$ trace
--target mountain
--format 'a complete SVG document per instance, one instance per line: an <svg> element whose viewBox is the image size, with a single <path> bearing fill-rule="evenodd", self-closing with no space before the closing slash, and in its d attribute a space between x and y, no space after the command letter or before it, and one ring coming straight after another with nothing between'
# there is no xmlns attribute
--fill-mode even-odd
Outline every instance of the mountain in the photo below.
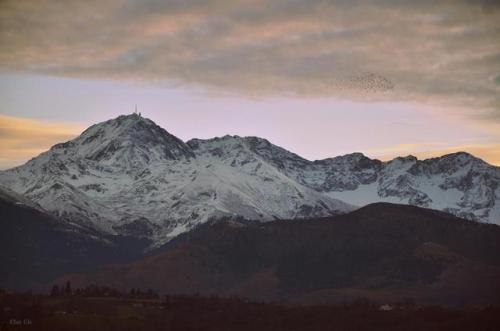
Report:
<svg viewBox="0 0 500 331"><path fill-rule="evenodd" d="M500 304L500 226L462 220L446 213L413 206L377 203L344 215L309 220L305 222L275 221L266 223L229 221L209 222L188 233L180 235L150 256L131 263L104 267L95 272L67 275L58 279L57 284L69 279L75 287L95 283L120 288L141 288L147 286L164 293L240 296L257 300L282 301L289 303L340 303L365 298L381 302L399 302L410 299L420 304L471 305Z"/></svg>
<svg viewBox="0 0 500 331"><path fill-rule="evenodd" d="M24 198L0 186L0 287L14 289L26 289L38 284L45 283L65 273L91 270L102 264L124 262L139 258L149 243L148 241L129 237L113 236L104 236L94 231L83 231L44 212L39 206L33 204Z"/></svg>
<svg viewBox="0 0 500 331"><path fill-rule="evenodd" d="M272 163L263 158L252 148L253 138L228 137L201 142L192 141L188 145L167 132L148 119L132 114L94 125L72 141L57 145L21 166L0 173L0 183L35 202L54 215L83 230L96 230L102 233L152 238L157 246L207 220L228 217L239 217L267 221L277 219L304 218L339 214L355 209L351 205L332 198L302 184L289 177Z"/></svg>
<svg viewBox="0 0 500 331"><path fill-rule="evenodd" d="M359 152L317 161L310 161L258 137L227 136L205 140L193 139L185 143L146 118L134 113L94 125L73 140L57 145L21 166L0 172L0 184L32 201L56 217L84 231L90 230L105 234L132 236L151 239L156 247L178 235L212 219L237 218L266 221L278 219L301 219L341 214L374 202L402 203L445 211L467 219L500 224L500 168L492 166L466 153L458 153L421 161L412 156L402 157L386 162L370 159Z"/></svg>
<svg viewBox="0 0 500 331"><path fill-rule="evenodd" d="M387 162L372 160L358 153L338 157L314 162L297 179L306 185L335 198L360 206L376 202L387 202L408 204L445 211L463 218L485 222L500 224L500 167L493 166L467 153L461 152L424 160L417 160L414 156L399 157Z"/></svg>

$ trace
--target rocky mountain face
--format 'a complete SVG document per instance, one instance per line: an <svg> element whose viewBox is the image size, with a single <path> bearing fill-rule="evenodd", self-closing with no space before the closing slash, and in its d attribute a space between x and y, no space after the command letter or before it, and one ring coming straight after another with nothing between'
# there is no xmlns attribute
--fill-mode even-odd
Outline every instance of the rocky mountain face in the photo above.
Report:
<svg viewBox="0 0 500 331"><path fill-rule="evenodd" d="M320 171L321 178L310 181L310 176L304 175L299 181L322 192L326 193L330 196L360 206L376 202L384 202L401 203L445 211L463 218L485 222L500 224L500 168L492 166L477 158L467 153L460 152L432 159L418 160L414 156L399 157L387 162L372 160L360 154L353 154L315 162L325 171ZM317 173L317 165L307 169L306 173Z"/></svg>
<svg viewBox="0 0 500 331"><path fill-rule="evenodd" d="M500 246L500 227L493 225L467 221L442 212L411 206L378 202L347 214L319 219L311 219L306 222L276 221L266 223L229 221L209 222L186 234L182 234L148 257L126 264L107 266L96 271L63 276L55 282L59 284L69 279L74 286L83 286L94 283L105 284L118 288L135 288L145 284L161 293L236 296L266 301L283 301L289 303L343 303L362 298L380 302L401 302L410 298L417 304L484 305L500 303L500 257L497 253Z"/></svg>
<svg viewBox="0 0 500 331"><path fill-rule="evenodd" d="M151 239L158 246L181 233L209 220L229 217L265 221L277 219L296 219L335 215L348 212L360 206L379 201L409 204L446 211L470 219L500 224L500 168L492 166L466 153L458 153L421 161L411 156L386 162L370 159L360 153L356 153L318 161L309 161L261 138L230 136L205 140L193 139L185 143L149 120L134 114L120 117L92 126L75 139L55 146L23 165L0 173L0 184L34 202L53 215L79 229Z"/></svg>

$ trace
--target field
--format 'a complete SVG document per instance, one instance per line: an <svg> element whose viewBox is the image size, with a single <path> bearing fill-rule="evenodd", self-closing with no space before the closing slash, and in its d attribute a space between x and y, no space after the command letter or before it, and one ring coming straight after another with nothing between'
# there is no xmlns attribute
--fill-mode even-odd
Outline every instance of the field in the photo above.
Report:
<svg viewBox="0 0 500 331"><path fill-rule="evenodd" d="M238 298L227 298L192 296L168 296L161 299L132 299L124 297L86 297L74 295L56 297L25 294L11 294L3 293L0 297L0 330L70 330L74 331L87 330L215 330L366 330L500 330L500 308L488 308L461 310L432 307L419 307L409 304L383 306L365 301L343 305L287 306L276 304L251 302Z"/></svg>

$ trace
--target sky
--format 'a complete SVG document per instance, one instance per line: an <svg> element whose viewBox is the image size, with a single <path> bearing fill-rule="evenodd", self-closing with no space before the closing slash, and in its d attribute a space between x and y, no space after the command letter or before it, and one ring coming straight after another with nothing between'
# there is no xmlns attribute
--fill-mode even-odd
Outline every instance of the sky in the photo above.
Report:
<svg viewBox="0 0 500 331"><path fill-rule="evenodd" d="M358 152L384 160L411 154L423 159L459 151L467 151L492 164L500 165L500 6L498 1L465 1L249 0L143 0L65 0L1 0L0 5L0 170L21 164L55 144L75 137L91 124L133 112L136 103L141 113L183 140L226 135L259 136L311 160Z"/></svg>

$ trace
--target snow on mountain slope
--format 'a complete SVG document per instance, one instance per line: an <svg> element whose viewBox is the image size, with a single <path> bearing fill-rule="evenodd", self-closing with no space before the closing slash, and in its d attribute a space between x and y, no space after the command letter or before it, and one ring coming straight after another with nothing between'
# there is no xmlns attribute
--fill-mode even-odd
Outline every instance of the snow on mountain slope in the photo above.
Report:
<svg viewBox="0 0 500 331"><path fill-rule="evenodd" d="M421 161L412 156L399 157L387 162L371 159L360 153L354 153L327 159L311 162L281 148L270 144L267 140L253 137L243 138L253 151L268 163L273 165L283 173L306 186L337 199L360 206L376 202L385 202L409 204L434 209L443 210L464 218L486 222L500 224L500 168L492 166L469 154L461 152Z"/></svg>
<svg viewBox="0 0 500 331"><path fill-rule="evenodd" d="M373 202L388 202L409 204L446 211L466 218L500 224L500 168L492 166L466 153L458 153L421 161L412 156L402 157L386 162L370 159L359 152L318 161L309 161L261 138L230 136L205 140L193 139L185 143L158 126L152 121L133 114L93 125L72 141L56 145L24 165L0 173L0 184L25 197L67 222L77 226L112 234L120 234L151 238L157 245L208 220L232 216L261 220L305 218L343 213Z"/></svg>
<svg viewBox="0 0 500 331"><path fill-rule="evenodd" d="M202 144L208 149L224 148L222 155L201 151L186 144L159 127L151 121L135 114L124 116L92 126L74 140L57 145L24 165L0 173L0 183L36 202L48 211L69 222L85 228L95 229L105 233L122 234L151 238L159 245L172 237L210 219L234 216L250 219L269 220L280 218L302 218L332 215L353 210L353 206L336 200L305 186L286 176L274 166L262 159L238 138L230 138L221 145L215 140Z"/></svg>
<svg viewBox="0 0 500 331"><path fill-rule="evenodd" d="M43 209L39 205L34 203L30 200L23 196L7 188L0 185L0 200L2 200L9 203L12 203L17 206L25 206L39 211L43 211Z"/></svg>
<svg viewBox="0 0 500 331"><path fill-rule="evenodd" d="M399 157L387 162L371 159L360 153L354 153L312 162L272 144L263 138L251 137L244 138L227 136L208 140L194 139L188 142L197 155L201 153L218 156L228 164L232 163L242 151L231 146L236 142L252 152L252 156L258 158L288 177L318 192L360 207L375 202L386 202L408 204L434 209L446 211L464 218L486 222L500 224L500 168L490 165L467 153L461 152L425 160L417 160L414 156ZM242 169L253 169L244 165L252 159L240 158L244 164L236 164Z"/></svg>
<svg viewBox="0 0 500 331"><path fill-rule="evenodd" d="M338 177L332 180L325 176L318 181L316 173L324 173L316 166L308 167L300 181L316 188L332 197L357 205L364 205L376 202L404 203L434 209L443 210L464 218L486 222L500 224L500 168L492 166L466 153L461 152L421 161L412 156L402 157L386 162L373 160L354 154L338 157L344 159L349 159L348 166L339 166L338 158L331 159L330 164L322 165L329 171L333 171ZM363 160L361 166L359 160Z"/></svg>

